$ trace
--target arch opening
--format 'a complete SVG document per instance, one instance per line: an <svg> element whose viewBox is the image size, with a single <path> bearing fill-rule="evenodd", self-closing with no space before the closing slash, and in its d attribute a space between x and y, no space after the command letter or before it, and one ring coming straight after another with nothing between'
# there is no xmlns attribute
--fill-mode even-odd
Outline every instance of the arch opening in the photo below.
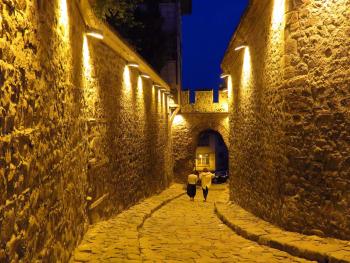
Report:
<svg viewBox="0 0 350 263"><path fill-rule="evenodd" d="M216 182L220 183L226 181L228 176L228 167L229 155L227 146L221 134L216 131L211 129L207 129L200 132L197 137L197 141L195 151L195 168L197 171L201 171L205 168L212 172L216 174Z"/></svg>

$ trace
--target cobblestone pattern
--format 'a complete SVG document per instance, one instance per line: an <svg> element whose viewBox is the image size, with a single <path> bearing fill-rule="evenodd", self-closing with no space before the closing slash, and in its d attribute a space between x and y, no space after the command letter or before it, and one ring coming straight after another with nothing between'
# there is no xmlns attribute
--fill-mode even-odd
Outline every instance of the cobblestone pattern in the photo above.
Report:
<svg viewBox="0 0 350 263"><path fill-rule="evenodd" d="M99 41L83 37L85 26L78 8L77 1L59 0L51 1L7 0L0 3L0 262L34 262L38 260L44 262L66 262L77 243L87 229L89 221L88 216L94 221L118 212L135 203L140 199L164 189L172 179L172 159L166 105L156 89L152 91L150 81L139 82L136 71L125 72L125 61ZM88 207L106 193L110 195L92 212Z"/></svg>
<svg viewBox="0 0 350 263"><path fill-rule="evenodd" d="M190 104L189 96L190 92L188 91L181 91L181 112L183 113L198 112L202 113L205 112L228 112L228 94L227 92L219 91L219 101L216 103L213 102L213 90L209 90L211 91L196 91L195 94L196 99L195 103Z"/></svg>
<svg viewBox="0 0 350 263"><path fill-rule="evenodd" d="M73 262L310 262L292 256L288 254L244 239L233 232L217 218L214 212L213 202L227 200L228 194L222 186L214 187L209 191L208 202L202 202L202 194L199 190L194 202L189 201L187 195L177 198L158 209L141 225L144 219L151 211L150 205L156 207L162 202L185 191L181 187L177 187L166 191L159 196L149 199L133 208L106 222L102 222L90 229L81 245L77 248Z"/></svg>
<svg viewBox="0 0 350 263"><path fill-rule="evenodd" d="M282 8L284 1L253 1L231 43L222 64L223 70L231 74L233 86L232 95L229 102L232 109L230 116L230 147L231 198L244 208L265 219L290 230L311 234L324 235L347 239L350 235L350 195L349 191L350 155L350 118L349 103L350 89L349 54L350 2L345 0L335 1L308 0L286 1L286 12L285 16ZM233 50L244 42L250 47L239 51Z"/></svg>
<svg viewBox="0 0 350 263"><path fill-rule="evenodd" d="M219 113L206 113L202 114L198 113L189 113L187 114L178 114L175 118L172 128L172 132L174 167L174 178L179 182L185 182L189 173L192 172L194 167L195 153L198 141L198 137L201 132L207 130L213 130L219 132L228 147L229 135L229 122L227 114Z"/></svg>
<svg viewBox="0 0 350 263"><path fill-rule="evenodd" d="M323 238L316 236L308 236L298 233L285 231L271 224L256 217L250 213L244 210L236 204L231 202L227 203L216 203L215 208L216 212L221 220L238 234L246 238L257 242L262 245L266 245L289 253L296 256L319 262L350 262L350 242L331 238Z"/></svg>
<svg viewBox="0 0 350 263"><path fill-rule="evenodd" d="M184 193L182 185L176 184L164 191L160 195L156 195L147 199L112 218L107 221L101 221L91 226L85 235L81 244L77 247L73 256L70 262L121 262L124 260L135 260L139 262L141 260L139 244L139 229L147 218L157 209L173 199L178 197Z"/></svg>

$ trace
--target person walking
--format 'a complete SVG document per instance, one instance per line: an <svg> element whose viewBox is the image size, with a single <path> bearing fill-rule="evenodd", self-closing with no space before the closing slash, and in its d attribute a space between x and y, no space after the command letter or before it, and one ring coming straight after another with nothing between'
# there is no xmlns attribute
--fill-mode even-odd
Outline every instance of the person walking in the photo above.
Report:
<svg viewBox="0 0 350 263"><path fill-rule="evenodd" d="M211 186L212 179L214 175L206 168L204 168L202 172L203 173L200 173L199 177L201 181L202 190L203 192L204 202L206 202L210 186Z"/></svg>
<svg viewBox="0 0 350 263"><path fill-rule="evenodd" d="M198 180L198 173L197 171L193 171L195 172L189 175L188 176L187 193L187 194L190 198L191 201L194 201L194 198L196 194L196 184Z"/></svg>

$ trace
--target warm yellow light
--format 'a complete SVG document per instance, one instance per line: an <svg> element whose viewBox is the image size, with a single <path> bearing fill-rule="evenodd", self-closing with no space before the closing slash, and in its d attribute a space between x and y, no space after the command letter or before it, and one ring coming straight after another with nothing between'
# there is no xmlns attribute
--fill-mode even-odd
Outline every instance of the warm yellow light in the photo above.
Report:
<svg viewBox="0 0 350 263"><path fill-rule="evenodd" d="M67 40L69 37L69 20L67 4L67 0L58 0L59 9L58 20L60 29L63 35L65 40Z"/></svg>
<svg viewBox="0 0 350 263"><path fill-rule="evenodd" d="M83 57L84 75L86 80L90 81L91 79L91 71L92 71L91 67L90 54L87 37L85 36L84 35L83 42Z"/></svg>
<svg viewBox="0 0 350 263"><path fill-rule="evenodd" d="M144 78L149 79L151 78L148 74L144 73L141 73L140 76Z"/></svg>
<svg viewBox="0 0 350 263"><path fill-rule="evenodd" d="M236 46L235 51L238 51L247 47L246 45L242 45L237 47Z"/></svg>
<svg viewBox="0 0 350 263"><path fill-rule="evenodd" d="M83 38L83 48L82 52L83 56L83 71L84 75L83 82L84 83L83 94L85 106L83 110L87 117L88 116L92 116L95 114L96 110L96 104L98 100L99 94L98 83L95 81L93 71L93 64L92 64L90 51L87 37L85 35Z"/></svg>
<svg viewBox="0 0 350 263"><path fill-rule="evenodd" d="M184 122L184 119L182 115L176 115L173 122L175 124L173 125L178 125Z"/></svg>
<svg viewBox="0 0 350 263"><path fill-rule="evenodd" d="M169 95L168 99L169 105L175 105L175 102L172 96L171 98Z"/></svg>
<svg viewBox="0 0 350 263"><path fill-rule="evenodd" d="M230 75L227 79L227 86L228 98L232 98L233 91L233 87L232 78Z"/></svg>
<svg viewBox="0 0 350 263"><path fill-rule="evenodd" d="M222 109L224 112L228 112L228 107L229 109L228 104L227 102L223 103L222 104Z"/></svg>
<svg viewBox="0 0 350 263"><path fill-rule="evenodd" d="M133 62L129 62L127 65L130 67L139 68L139 64Z"/></svg>
<svg viewBox="0 0 350 263"><path fill-rule="evenodd" d="M248 88L250 85L252 72L251 71L251 60L250 49L248 48L246 48L244 54L243 65L242 70L241 83L243 88Z"/></svg>
<svg viewBox="0 0 350 263"><path fill-rule="evenodd" d="M102 31L97 29L90 28L86 31L86 35L97 39L103 39L104 37Z"/></svg>
<svg viewBox="0 0 350 263"><path fill-rule="evenodd" d="M274 3L272 15L272 29L274 30L278 30L282 28L284 24L285 16L285 1L287 0L274 0Z"/></svg>
<svg viewBox="0 0 350 263"><path fill-rule="evenodd" d="M161 104L161 98L162 94L161 90L158 89L158 100L157 98L159 104L160 102Z"/></svg>
<svg viewBox="0 0 350 263"><path fill-rule="evenodd" d="M128 66L126 66L124 67L123 78L123 86L124 86L126 91L130 91L132 88L132 86L130 74L130 70Z"/></svg>
<svg viewBox="0 0 350 263"><path fill-rule="evenodd" d="M229 74L221 74L220 77L221 79L225 79L225 78L229 77Z"/></svg>
<svg viewBox="0 0 350 263"><path fill-rule="evenodd" d="M141 77L139 75L138 79L137 86L138 95L142 95L143 91L143 81Z"/></svg>

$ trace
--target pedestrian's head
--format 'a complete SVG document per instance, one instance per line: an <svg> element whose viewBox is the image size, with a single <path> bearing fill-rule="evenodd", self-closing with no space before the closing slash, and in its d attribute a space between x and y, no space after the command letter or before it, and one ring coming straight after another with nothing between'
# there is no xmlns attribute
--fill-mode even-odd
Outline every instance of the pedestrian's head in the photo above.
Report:
<svg viewBox="0 0 350 263"><path fill-rule="evenodd" d="M199 175L199 173L196 169L194 172L195 175Z"/></svg>
<svg viewBox="0 0 350 263"><path fill-rule="evenodd" d="M204 167L203 172L208 172L209 171L206 167L205 169Z"/></svg>

